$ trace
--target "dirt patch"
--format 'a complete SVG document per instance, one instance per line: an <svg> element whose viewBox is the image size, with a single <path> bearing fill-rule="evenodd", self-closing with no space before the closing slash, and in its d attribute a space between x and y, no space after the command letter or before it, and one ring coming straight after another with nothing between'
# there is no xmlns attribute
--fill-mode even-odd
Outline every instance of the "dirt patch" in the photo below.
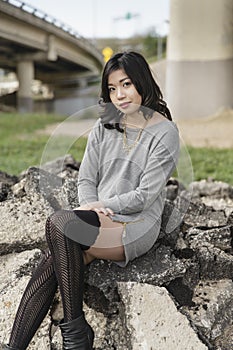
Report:
<svg viewBox="0 0 233 350"><path fill-rule="evenodd" d="M79 137L80 136L87 137L89 133L94 125L96 121L96 119L92 118L88 118L88 119L77 121L63 121L62 123L58 123L47 125L46 129L41 129L36 132L36 134L41 134L57 136L61 135L66 136L75 136Z"/></svg>
<svg viewBox="0 0 233 350"><path fill-rule="evenodd" d="M186 145L190 145L194 147L202 147L229 148L233 148L233 110L225 110L215 115L203 118L195 119L184 120L180 120L176 121L177 124L180 131L180 134Z"/></svg>

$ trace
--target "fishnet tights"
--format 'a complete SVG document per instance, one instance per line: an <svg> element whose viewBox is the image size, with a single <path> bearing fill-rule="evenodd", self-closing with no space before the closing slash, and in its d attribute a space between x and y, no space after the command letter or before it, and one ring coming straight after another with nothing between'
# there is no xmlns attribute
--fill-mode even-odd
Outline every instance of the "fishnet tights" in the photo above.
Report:
<svg viewBox="0 0 233 350"><path fill-rule="evenodd" d="M84 273L84 265L82 252L80 244L66 237L64 234L65 227L68 221L74 219L74 212L64 210L55 213L47 219L46 226L46 236L49 248L31 278L22 297L16 316L10 338L9 345L18 349L22 350L26 349L30 341L46 315L50 307L59 284L63 305L64 313L64 322L70 321L78 317L82 312L83 301Z"/></svg>
<svg viewBox="0 0 233 350"><path fill-rule="evenodd" d="M49 217L46 223L46 236L49 248L53 257L53 262L62 299L64 312L64 322L70 321L76 318L82 314L83 302L84 276L84 267L83 256L80 244L68 238L64 235L66 224L75 218L73 211L63 210L53 214L53 216Z"/></svg>
<svg viewBox="0 0 233 350"><path fill-rule="evenodd" d="M54 270L52 260L52 256L48 250L43 257L40 263L34 272L27 286L20 303L15 319L10 338L9 345L18 349L22 350L26 349L29 343L48 311L57 289L57 281Z"/></svg>

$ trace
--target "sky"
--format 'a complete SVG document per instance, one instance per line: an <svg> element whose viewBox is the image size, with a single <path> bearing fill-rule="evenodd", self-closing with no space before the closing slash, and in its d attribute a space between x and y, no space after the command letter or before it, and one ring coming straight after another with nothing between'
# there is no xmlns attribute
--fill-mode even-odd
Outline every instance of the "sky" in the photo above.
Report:
<svg viewBox="0 0 233 350"><path fill-rule="evenodd" d="M137 34L144 34L153 29L160 34L166 34L169 30L167 21L169 20L169 0L117 0L113 1L109 0L59 0L26 0L26 3L52 16L70 26L78 32L82 36L88 38L115 37L124 38L133 36ZM128 13L132 14L132 19L125 19Z"/></svg>

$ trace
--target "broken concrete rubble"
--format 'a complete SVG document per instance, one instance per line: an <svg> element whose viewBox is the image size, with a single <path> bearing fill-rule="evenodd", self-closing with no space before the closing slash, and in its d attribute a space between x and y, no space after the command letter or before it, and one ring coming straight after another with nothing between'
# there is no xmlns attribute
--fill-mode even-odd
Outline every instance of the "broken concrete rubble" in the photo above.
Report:
<svg viewBox="0 0 233 350"><path fill-rule="evenodd" d="M207 346L200 342L196 333L190 326L188 319L178 311L175 305L166 289L167 288L144 284L140 284L133 282L126 283L119 283L118 287L120 295L125 307L125 321L126 327L130 330L131 338L131 349L157 349L161 350L174 349L197 350L208 350Z"/></svg>
<svg viewBox="0 0 233 350"><path fill-rule="evenodd" d="M233 310L231 298L233 265L232 245L233 231L233 211L232 186L224 183L204 180L192 184L193 195L173 178L167 184L167 198L163 214L161 231L158 239L153 248L145 255L131 262L126 268L122 269L110 261L96 260L85 269L85 313L96 334L95 345L96 350L176 349L183 350L211 349L228 350L233 349ZM59 208L74 208L78 206L77 189L78 163L68 154L64 159L59 159L47 164L41 168L31 167L17 178L0 172L0 210L2 220L0 230L0 296L0 339L5 343L8 339L10 330L20 298L32 272L46 247L44 228L47 216ZM50 349L49 330L51 319L59 320L62 316L59 292L54 301L53 307L31 342L29 349ZM56 331L52 341L54 349L62 349L60 333ZM172 230L166 230L172 213L179 215L178 226L171 224ZM222 205L223 198L228 205L227 211ZM207 204L215 201L214 207ZM148 324L153 325L152 329L148 329Z"/></svg>

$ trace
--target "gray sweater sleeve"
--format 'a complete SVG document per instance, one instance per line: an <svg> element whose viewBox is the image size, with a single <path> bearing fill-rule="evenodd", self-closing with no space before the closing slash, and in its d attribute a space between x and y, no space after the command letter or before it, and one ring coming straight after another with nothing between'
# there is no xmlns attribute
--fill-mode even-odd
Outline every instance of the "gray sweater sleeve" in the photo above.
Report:
<svg viewBox="0 0 233 350"><path fill-rule="evenodd" d="M104 199L103 202L105 206L111 208L114 212L122 214L129 214L139 212L148 208L154 202L161 192L166 184L174 169L178 159L179 149L179 137L177 127L168 128L168 131L162 135L160 141L155 143L151 148L147 164L141 176L139 186L135 189L123 194L115 195L108 199Z"/></svg>
<svg viewBox="0 0 233 350"><path fill-rule="evenodd" d="M91 202L98 201L98 197L97 188L99 180L98 164L99 154L99 142L98 138L99 130L98 121L97 121L89 135L86 148L84 154L80 167L79 171L78 182L78 196L80 205L84 205Z"/></svg>

